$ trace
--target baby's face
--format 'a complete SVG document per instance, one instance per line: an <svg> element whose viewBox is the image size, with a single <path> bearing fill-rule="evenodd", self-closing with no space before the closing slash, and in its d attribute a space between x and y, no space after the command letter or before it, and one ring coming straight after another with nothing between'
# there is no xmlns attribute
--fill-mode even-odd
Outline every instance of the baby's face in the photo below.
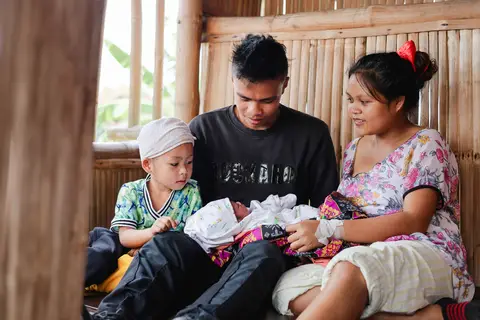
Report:
<svg viewBox="0 0 480 320"><path fill-rule="evenodd" d="M231 201L231 204L234 210L234 213L238 221L240 221L246 217L247 215L248 217L249 212L248 208L244 205L242 203L238 202Z"/></svg>

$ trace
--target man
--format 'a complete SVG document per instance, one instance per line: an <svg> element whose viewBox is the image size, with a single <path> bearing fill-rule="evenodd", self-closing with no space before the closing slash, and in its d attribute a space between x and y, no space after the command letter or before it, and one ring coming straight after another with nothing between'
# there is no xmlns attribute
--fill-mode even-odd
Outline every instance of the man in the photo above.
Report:
<svg viewBox="0 0 480 320"><path fill-rule="evenodd" d="M196 138L194 153L194 179L198 180L204 204L225 196L248 205L251 199L264 199L271 194L284 195L288 193L295 193L299 203L319 206L327 195L338 186L338 177L333 146L326 124L320 120L280 105L280 98L288 84L288 64L285 47L269 36L249 35L233 50L233 83L235 94L235 105L201 115L191 121L190 127ZM270 303L272 290L281 274L287 269L287 263L278 248L266 241L255 242L244 246L224 268L216 266L197 243L182 233L166 232L156 236L139 251L118 287L103 300L94 319L167 319L178 311L175 319L252 319L265 305Z"/></svg>

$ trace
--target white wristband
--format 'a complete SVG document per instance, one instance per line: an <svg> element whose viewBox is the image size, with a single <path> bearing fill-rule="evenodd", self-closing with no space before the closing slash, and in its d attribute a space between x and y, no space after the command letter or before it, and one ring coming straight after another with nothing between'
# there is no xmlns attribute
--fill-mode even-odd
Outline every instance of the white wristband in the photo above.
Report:
<svg viewBox="0 0 480 320"><path fill-rule="evenodd" d="M329 244L329 238L333 237L337 239L343 239L344 230L343 225L343 220L335 220L337 219L329 220L321 219L316 231L315 235L319 242L325 245Z"/></svg>

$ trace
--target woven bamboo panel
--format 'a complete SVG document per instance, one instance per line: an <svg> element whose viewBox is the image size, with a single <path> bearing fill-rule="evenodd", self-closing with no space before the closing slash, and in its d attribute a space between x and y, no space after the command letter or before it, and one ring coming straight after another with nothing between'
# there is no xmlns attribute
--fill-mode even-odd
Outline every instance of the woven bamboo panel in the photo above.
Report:
<svg viewBox="0 0 480 320"><path fill-rule="evenodd" d="M408 39L415 40L420 50L429 52L439 65L439 72L425 87L421 95L417 119L419 124L437 129L448 138L454 149L458 151L458 129L459 116L457 104L463 102L464 96L458 96L459 85L463 93L466 86L472 86L474 81L459 83L459 79L465 80L459 71L464 70L466 65L471 67L475 60L480 58L473 53L472 43L473 33L478 37L478 29L466 31L438 31L384 36L337 39L303 40L291 40L282 41L287 49L287 55L290 61L290 82L281 102L289 107L319 117L331 127L334 142L342 140L337 144L342 146L354 136L350 125L345 122L345 101L343 97L346 84L346 72L357 57L370 53L396 50L400 46ZM216 76L206 76L202 85L201 105L204 113L233 103L233 95L231 83L231 65L230 58L233 42L221 42L219 43L204 43L203 47L209 56L202 61L206 74ZM461 57L465 60L462 65L458 64ZM473 68L468 68L471 78ZM467 51L461 50L461 42ZM470 98L470 104L476 101Z"/></svg>
<svg viewBox="0 0 480 320"><path fill-rule="evenodd" d="M290 79L289 86L282 97L282 103L290 107L315 116L323 120L329 125L339 165L345 146L356 135L346 114L347 110L344 95L347 80L346 75L348 68L358 57L368 53L390 51L394 51L408 39L414 40L419 49L430 53L439 64L439 72L431 81L427 83L421 94L418 112L414 118L419 124L438 129L447 140L457 156L461 177L462 233L467 247L469 264L477 284L480 285L480 234L476 235L475 230L480 230L480 216L476 212L480 206L480 118L480 23L476 19L475 28L459 30L429 30L425 28L420 32L388 34L383 35L333 38L329 35L312 33L315 37L307 39L307 33L283 32L276 38L285 45L290 63L289 75ZM214 41L202 44L208 55L203 61L202 69L208 70L208 75L202 85L201 103L204 111L213 110L234 103L231 88L230 56L232 45L231 41L218 42ZM298 7L299 1L291 1L289 5ZM406 30L416 30L405 25Z"/></svg>
<svg viewBox="0 0 480 320"><path fill-rule="evenodd" d="M445 0L367 0L263 0L263 9L261 12L262 16L270 16L306 12L314 12L324 10L333 10L351 8L363 8L372 5L399 5L419 3L423 3L440 2Z"/></svg>
<svg viewBox="0 0 480 320"><path fill-rule="evenodd" d="M213 16L259 16L260 14L262 4L262 0L203 0L203 10L206 15Z"/></svg>
<svg viewBox="0 0 480 320"><path fill-rule="evenodd" d="M113 154L109 157L107 154L102 154L102 159L95 160L93 171L93 178L92 199L90 205L89 226L90 230L96 226L109 227L114 214L115 206L119 189L124 183L143 178L147 175L141 167L139 158L125 158L120 154ZM97 154L99 152L95 150Z"/></svg>

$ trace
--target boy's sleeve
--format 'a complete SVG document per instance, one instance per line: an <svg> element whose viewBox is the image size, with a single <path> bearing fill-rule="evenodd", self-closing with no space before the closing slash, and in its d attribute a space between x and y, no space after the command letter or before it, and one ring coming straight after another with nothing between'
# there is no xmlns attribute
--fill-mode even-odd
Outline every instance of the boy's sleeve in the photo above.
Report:
<svg viewBox="0 0 480 320"><path fill-rule="evenodd" d="M138 201L134 187L134 186L129 183L126 183L121 187L119 191L115 208L115 215L112 220L110 229L115 232L118 232L119 227L129 227L127 228L137 229L139 222L137 207Z"/></svg>
<svg viewBox="0 0 480 320"><path fill-rule="evenodd" d="M175 230L178 231L182 231L182 233L185 226L185 224L186 220L203 206L202 199L201 200L200 190L196 182L195 181L195 186L190 189L188 193L188 201L189 205L188 210L184 211L184 213L181 218L181 220Z"/></svg>

